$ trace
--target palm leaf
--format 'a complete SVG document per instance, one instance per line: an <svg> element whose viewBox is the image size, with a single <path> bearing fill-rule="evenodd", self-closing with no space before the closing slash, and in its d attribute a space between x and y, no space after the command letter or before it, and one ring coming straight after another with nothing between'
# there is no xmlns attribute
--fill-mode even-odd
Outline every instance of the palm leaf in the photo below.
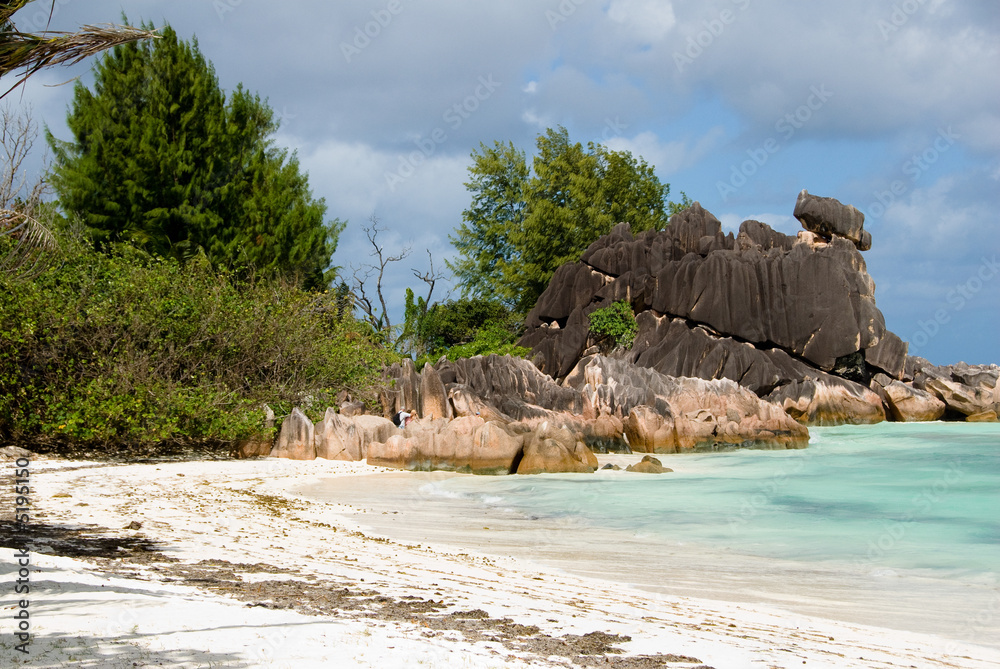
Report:
<svg viewBox="0 0 1000 669"><path fill-rule="evenodd" d="M1 95L1 99L40 69L56 65L72 65L110 48L133 41L158 37L155 31L111 24L85 25L78 32L46 31L35 33L25 33L17 30L13 22L13 15L33 0L0 0L0 77L24 68L17 82ZM54 10L55 0L53 0L50 11Z"/></svg>
<svg viewBox="0 0 1000 669"><path fill-rule="evenodd" d="M22 212L9 209L0 209L0 240L6 237L13 238L13 243L7 251L0 256L0 271L21 278L34 277L46 268L45 261L49 254L58 248L57 242L51 232L36 219Z"/></svg>

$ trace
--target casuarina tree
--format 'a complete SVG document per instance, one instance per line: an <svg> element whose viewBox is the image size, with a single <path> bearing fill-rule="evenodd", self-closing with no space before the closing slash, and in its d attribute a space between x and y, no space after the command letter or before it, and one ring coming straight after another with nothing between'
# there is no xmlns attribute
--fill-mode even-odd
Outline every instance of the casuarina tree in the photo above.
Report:
<svg viewBox="0 0 1000 669"><path fill-rule="evenodd" d="M67 123L74 138L63 142L48 134L55 161L51 181L64 211L81 219L98 243L129 242L152 253L184 259L203 252L213 264L267 271L294 277L310 288L328 284L328 269L342 222L326 223L326 202L313 198L296 156L274 146L273 136L279 123L268 104L239 85L227 98L209 61L201 54L196 40L184 42L169 25L161 30L162 39L117 47L95 65L93 90L77 82Z"/></svg>

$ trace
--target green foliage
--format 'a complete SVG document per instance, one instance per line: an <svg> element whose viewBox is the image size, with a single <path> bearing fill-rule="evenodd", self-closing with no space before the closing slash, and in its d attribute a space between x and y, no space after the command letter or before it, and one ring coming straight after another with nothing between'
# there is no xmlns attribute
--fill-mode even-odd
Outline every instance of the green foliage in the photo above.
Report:
<svg viewBox="0 0 1000 669"><path fill-rule="evenodd" d="M439 349L432 354L424 355L417 359L416 365L419 370L428 362L434 362L443 356L450 360L473 357L479 355L485 356L490 354L507 355L524 358L530 354L531 349L515 345L518 336L510 330L507 324L501 321L489 321L476 329L473 338L469 342Z"/></svg>
<svg viewBox="0 0 1000 669"><path fill-rule="evenodd" d="M202 254L185 263L154 256L125 245L102 255L79 243L66 243L58 266L31 280L18 281L0 273L0 440L65 451L78 447L119 448L123 453L147 451L169 444L228 444L263 432L262 403L284 410L311 397L318 407L333 403L336 392L347 389L357 398L376 404L382 368L395 357L371 343L339 302L337 294L305 292L293 284L272 278L235 277L214 269Z"/></svg>
<svg viewBox="0 0 1000 669"><path fill-rule="evenodd" d="M279 125L271 108L239 85L227 101L210 63L202 56L196 41L185 42L167 25L161 39L118 46L96 65L93 91L77 82L68 121L73 141L60 141L47 134L55 159L51 182L65 211L80 217L99 243L129 242L155 254L187 259L201 252L216 266L246 267L293 277L308 287L326 286L331 276L324 276L343 225L340 221L325 223L325 201L313 199L295 154L274 147L271 137Z"/></svg>
<svg viewBox="0 0 1000 669"><path fill-rule="evenodd" d="M663 228L667 225L669 185L661 184L651 165L625 151L611 151L602 145L571 143L565 127L540 135L537 140L538 155L533 158L533 173L529 173L524 152L517 151L512 144L495 143L492 148L482 145L472 154L471 179L465 185L472 194L472 205L462 213L464 222L451 239L459 254L450 265L466 295L492 296L523 313L530 310L558 267L577 259L590 244L620 222L628 222L634 231Z"/></svg>
<svg viewBox="0 0 1000 669"><path fill-rule="evenodd" d="M693 202L684 191L681 191L681 199L679 202L671 201L668 204L668 213L670 217L693 206Z"/></svg>
<svg viewBox="0 0 1000 669"><path fill-rule="evenodd" d="M518 336L521 319L500 303L482 298L461 298L443 303L436 303L427 313L421 324L420 338L425 347L430 351L438 351L472 341L479 330L489 323L494 323L514 338Z"/></svg>
<svg viewBox="0 0 1000 669"><path fill-rule="evenodd" d="M589 323L589 333L599 342L611 342L615 347L627 348L631 346L638 331L635 317L631 305L626 301L622 300L613 303L609 306L596 310L588 315Z"/></svg>
<svg viewBox="0 0 1000 669"><path fill-rule="evenodd" d="M436 360L443 356L453 359L496 353L501 355L508 354L523 357L527 355L528 349L514 345L522 332L522 318L508 310L503 304L483 298L463 298L435 304L420 311L424 304L423 297L414 301L412 291L407 290L407 321L406 330L412 332L410 352L416 355L418 367L428 360Z"/></svg>

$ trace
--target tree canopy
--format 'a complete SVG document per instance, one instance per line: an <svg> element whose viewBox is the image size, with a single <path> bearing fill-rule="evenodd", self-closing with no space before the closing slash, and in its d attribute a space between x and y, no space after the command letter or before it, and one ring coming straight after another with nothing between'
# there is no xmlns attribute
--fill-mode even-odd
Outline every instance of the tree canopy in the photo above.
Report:
<svg viewBox="0 0 1000 669"><path fill-rule="evenodd" d="M74 139L63 142L48 134L55 158L51 182L65 211L81 219L99 243L128 241L155 254L185 259L202 251L213 264L256 268L299 278L307 287L327 284L325 275L343 223L325 223L326 202L312 198L306 175L300 172L297 156L274 146L272 137L279 124L268 104L239 85L227 100L212 67L199 50L196 39L185 43L166 25L159 40L118 46L96 64L93 91L77 82L68 121Z"/></svg>
<svg viewBox="0 0 1000 669"><path fill-rule="evenodd" d="M571 143L566 128L550 129L536 139L538 152L529 171L525 154L510 143L495 142L491 148L483 144L474 152L467 189L472 193L472 204L463 213L463 222L451 240L459 255L449 265L466 295L494 298L523 313L531 309L558 266L577 258L592 243L619 222L628 222L635 231L665 228L673 206L667 201L669 185L661 183L650 165L626 151L613 151L602 145Z"/></svg>

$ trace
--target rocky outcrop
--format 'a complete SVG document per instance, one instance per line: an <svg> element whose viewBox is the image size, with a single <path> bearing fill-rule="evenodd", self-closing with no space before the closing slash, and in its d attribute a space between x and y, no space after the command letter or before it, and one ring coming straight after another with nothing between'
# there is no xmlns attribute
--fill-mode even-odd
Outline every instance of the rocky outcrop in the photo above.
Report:
<svg viewBox="0 0 1000 669"><path fill-rule="evenodd" d="M774 232L759 222L746 222L737 239L723 235L717 219L697 205L673 218L666 232L645 233L634 238L624 224L591 246L578 263L565 265L559 269L527 320L527 332L520 344L533 347L534 358L541 368L560 379L572 369L587 343L587 313L619 299L627 299L639 314L651 310L656 317L669 316L741 343L768 344L830 370L839 357L876 345L884 332L884 322L873 301L873 285L858 251L844 240L810 246ZM647 350L659 342L644 340Z"/></svg>
<svg viewBox="0 0 1000 669"><path fill-rule="evenodd" d="M282 423L278 437L270 454L271 456L298 460L311 460L316 458L316 453L314 425L308 417L297 408L294 408L291 413Z"/></svg>
<svg viewBox="0 0 1000 669"><path fill-rule="evenodd" d="M884 421L886 417L881 397L869 388L828 374L818 378L810 378L785 385L769 394L766 399L781 406L787 414L803 424L821 426L848 424L872 424Z"/></svg>
<svg viewBox="0 0 1000 669"><path fill-rule="evenodd" d="M615 416L623 419L625 434L633 451L661 453L720 450L735 448L803 448L808 440L808 430L790 417L778 406L762 400L750 391L727 379L709 381L695 378L676 378L617 359L595 356L581 361L584 384L579 388L587 399L592 414ZM630 435L638 441L633 446Z"/></svg>
<svg viewBox="0 0 1000 669"><path fill-rule="evenodd" d="M801 192L793 212L805 228L794 238L775 231L759 221L745 220L736 235L723 233L720 221L697 204L673 217L663 232L646 231L636 235L623 223L592 244L577 261L560 267L528 317L521 345L532 348L532 362L565 385L579 387L580 363L598 350L589 335L588 314L621 299L631 303L639 332L628 350L616 350L613 356L668 376L733 380L760 397L778 403L806 424L872 423L885 419L912 420L937 414L937 406L928 396L938 397L947 407L946 417L960 417L994 409L996 370L956 366L941 372L927 363L914 367L907 354L908 345L886 327L874 299L874 285L861 254L871 243L861 211L832 199ZM634 418L630 428L642 444L652 439ZM891 380L877 386L871 379L880 373Z"/></svg>
<svg viewBox="0 0 1000 669"><path fill-rule="evenodd" d="M598 465L596 457L579 439L577 435L567 428L545 422L526 437L522 457L517 468L517 473L529 475L544 473L593 473Z"/></svg>
<svg viewBox="0 0 1000 669"><path fill-rule="evenodd" d="M589 247L579 262L561 266L527 319L527 331L520 344L533 348L533 356L541 368L559 379L568 374L587 345L587 313L621 299L629 300L637 314L651 309L657 315L681 319L737 341L777 348L827 371L833 368L838 358L875 346L885 333L884 320L874 303L874 284L854 243L836 235L828 242L809 244L784 236L755 221L745 222L738 237L723 235L720 221L697 204L673 217L665 232L646 232L634 237L624 223Z"/></svg>
<svg viewBox="0 0 1000 669"><path fill-rule="evenodd" d="M886 409L888 420L903 422L933 421L940 419L944 415L946 408L945 403L931 394L883 374L878 374L873 377L871 387L881 398Z"/></svg>
<svg viewBox="0 0 1000 669"><path fill-rule="evenodd" d="M837 236L846 238L856 245L859 250L866 251L871 248L871 236L864 228L864 214L852 206L844 205L834 198L812 196L804 188L798 195L793 214L802 224L805 229L829 240Z"/></svg>
<svg viewBox="0 0 1000 669"><path fill-rule="evenodd" d="M998 379L1000 379L1000 368L995 365L981 365L973 366L963 363L947 366L935 366L920 358L909 358L907 362L907 373L912 374L912 383L913 387L927 392L941 400L946 406L946 415L963 418L988 412L1000 413L1000 391L998 391Z"/></svg>

